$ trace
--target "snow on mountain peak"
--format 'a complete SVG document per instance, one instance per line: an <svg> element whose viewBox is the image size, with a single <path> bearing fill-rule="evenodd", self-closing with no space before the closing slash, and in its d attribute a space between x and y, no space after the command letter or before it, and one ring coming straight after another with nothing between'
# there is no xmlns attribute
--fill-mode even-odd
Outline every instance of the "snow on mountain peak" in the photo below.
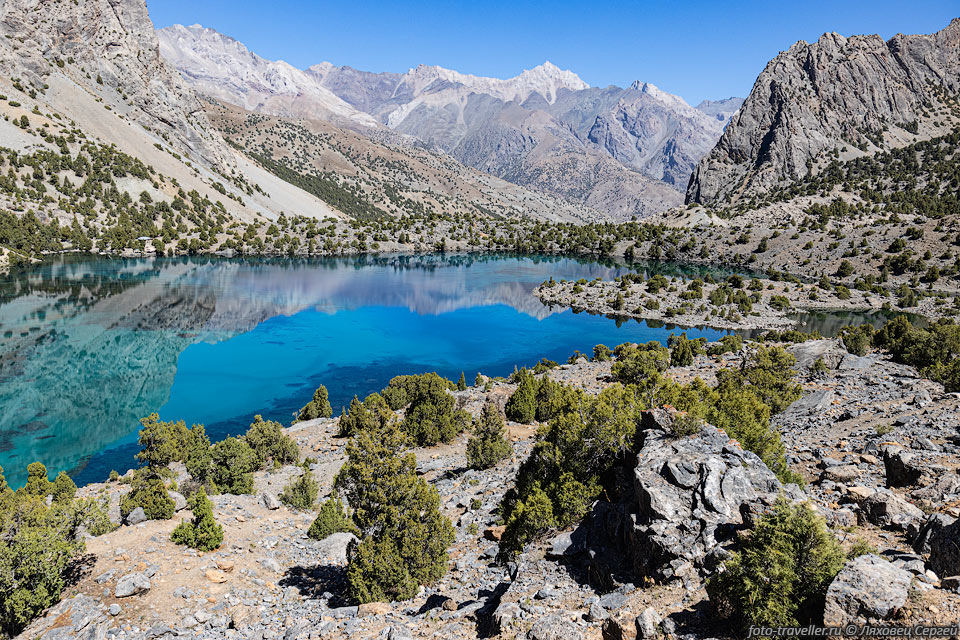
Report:
<svg viewBox="0 0 960 640"><path fill-rule="evenodd" d="M176 25L157 30L161 55L181 72L187 80L202 92L252 110L263 109L285 115L289 100L309 96L314 109L363 126L377 126L374 118L353 108L307 73L285 62L267 60L252 52L241 42L198 24L190 26Z"/></svg>

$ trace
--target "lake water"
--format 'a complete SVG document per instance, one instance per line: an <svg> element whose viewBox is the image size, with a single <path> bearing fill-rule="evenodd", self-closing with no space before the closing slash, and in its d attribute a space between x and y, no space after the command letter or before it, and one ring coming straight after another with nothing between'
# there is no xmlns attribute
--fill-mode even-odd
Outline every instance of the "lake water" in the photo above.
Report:
<svg viewBox="0 0 960 640"><path fill-rule="evenodd" d="M516 367L535 364L543 356L563 363L575 349L588 353L598 342L612 346L627 341L667 340L671 328L545 307L531 292L545 279L612 278L627 270L621 265L548 257L433 255L315 259L311 260L197 258L108 260L92 258L64 259L0 276L0 462L11 485L22 484L28 462L43 461L52 475L66 469L78 483L104 480L112 468L122 472L135 465L137 419L157 410L162 419L204 424L213 439L244 432L256 413L287 424L320 383L327 386L336 413L354 397L380 390L394 375L435 371L454 380L463 371L471 384L478 370L486 375L508 375ZM651 270L672 275L692 275L675 265L658 265ZM717 339L721 331L693 329L687 335Z"/></svg>

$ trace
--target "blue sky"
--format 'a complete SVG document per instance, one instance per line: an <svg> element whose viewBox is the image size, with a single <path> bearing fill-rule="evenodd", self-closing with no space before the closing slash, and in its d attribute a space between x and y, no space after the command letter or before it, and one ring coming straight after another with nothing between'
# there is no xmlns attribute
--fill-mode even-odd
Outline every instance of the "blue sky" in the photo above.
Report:
<svg viewBox="0 0 960 640"><path fill-rule="evenodd" d="M767 61L799 39L811 41L827 30L847 35L872 32L888 38L896 33L930 33L947 25L952 17L960 16L958 0L816 0L801 2L696 0L659 2L511 1L465 2L454 0L408 0L404 2L319 2L287 0L146 0L156 26L200 23L236 38L266 59L283 59L300 68L322 61L373 71L403 71L418 64L434 64L477 75L508 77L546 61L577 72L584 81L594 86L625 85L637 79L650 82L695 104L704 98L745 96Z"/></svg>

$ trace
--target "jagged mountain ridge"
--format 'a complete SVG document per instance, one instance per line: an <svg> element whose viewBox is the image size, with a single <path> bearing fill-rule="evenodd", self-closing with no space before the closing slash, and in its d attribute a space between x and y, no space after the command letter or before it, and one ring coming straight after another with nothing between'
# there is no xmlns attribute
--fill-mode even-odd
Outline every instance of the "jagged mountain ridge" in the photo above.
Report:
<svg viewBox="0 0 960 640"><path fill-rule="evenodd" d="M896 35L887 42L877 35L845 37L829 32L812 44L801 40L772 60L758 77L751 92L712 151L699 162L687 190L686 201L714 205L763 192L825 166L833 157L844 160L903 146L949 132L955 125L948 107L960 91L960 17L939 32L928 35Z"/></svg>
<svg viewBox="0 0 960 640"><path fill-rule="evenodd" d="M161 55L179 70L192 85L200 87L210 96L252 110L295 117L310 115L338 124L373 127L377 124L371 116L355 109L320 84L313 76L282 61L272 62L261 58L234 39L198 25L187 27L178 25L158 31ZM195 34L196 30L202 31L200 37Z"/></svg>
<svg viewBox="0 0 960 640"><path fill-rule="evenodd" d="M548 62L508 79L484 78L424 64L403 73L375 73L320 62L302 72L358 112L372 116L383 127L447 153L463 163L503 179L578 203L598 208L615 217L648 214L681 203L678 193L684 188L695 163L718 140L730 110L715 110L710 113L690 107L681 99L642 82L626 87L591 88L571 71L564 71ZM201 26L173 26L158 31L163 52L198 91L230 100L225 93L236 90L232 78L254 74L236 72L229 81L205 73L212 48L222 52L222 42L237 42ZM247 102L244 106L275 115L303 117L312 98L306 93L290 102L268 97L258 106ZM242 66L248 57L244 48L224 66ZM249 87L251 93L267 87Z"/></svg>

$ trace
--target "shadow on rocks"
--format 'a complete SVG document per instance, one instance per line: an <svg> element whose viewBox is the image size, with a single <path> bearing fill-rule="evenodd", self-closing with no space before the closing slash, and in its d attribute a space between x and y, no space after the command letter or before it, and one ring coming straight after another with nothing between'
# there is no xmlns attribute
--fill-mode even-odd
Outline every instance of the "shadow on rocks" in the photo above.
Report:
<svg viewBox="0 0 960 640"><path fill-rule="evenodd" d="M704 598L687 608L673 613L667 616L668 624L673 627L672 636L677 637L722 638L731 636L730 622L719 618L708 599Z"/></svg>
<svg viewBox="0 0 960 640"><path fill-rule="evenodd" d="M328 606L334 608L351 605L347 593L346 568L340 566L318 565L311 567L295 566L290 568L278 582L280 587L296 587L302 597L310 599L322 599L326 596L328 600Z"/></svg>
<svg viewBox="0 0 960 640"><path fill-rule="evenodd" d="M69 587L75 585L91 574L96 563L97 558L95 554L89 553L81 555L77 558L68 566L64 577L65 583L65 587Z"/></svg>
<svg viewBox="0 0 960 640"><path fill-rule="evenodd" d="M489 638L497 636L500 632L499 625L495 619L494 615L501 601L502 596L507 592L511 585L511 582L501 582L492 590L481 589L478 595L481 600L485 600L485 604L477 610L475 615L476 623L477 638Z"/></svg>

